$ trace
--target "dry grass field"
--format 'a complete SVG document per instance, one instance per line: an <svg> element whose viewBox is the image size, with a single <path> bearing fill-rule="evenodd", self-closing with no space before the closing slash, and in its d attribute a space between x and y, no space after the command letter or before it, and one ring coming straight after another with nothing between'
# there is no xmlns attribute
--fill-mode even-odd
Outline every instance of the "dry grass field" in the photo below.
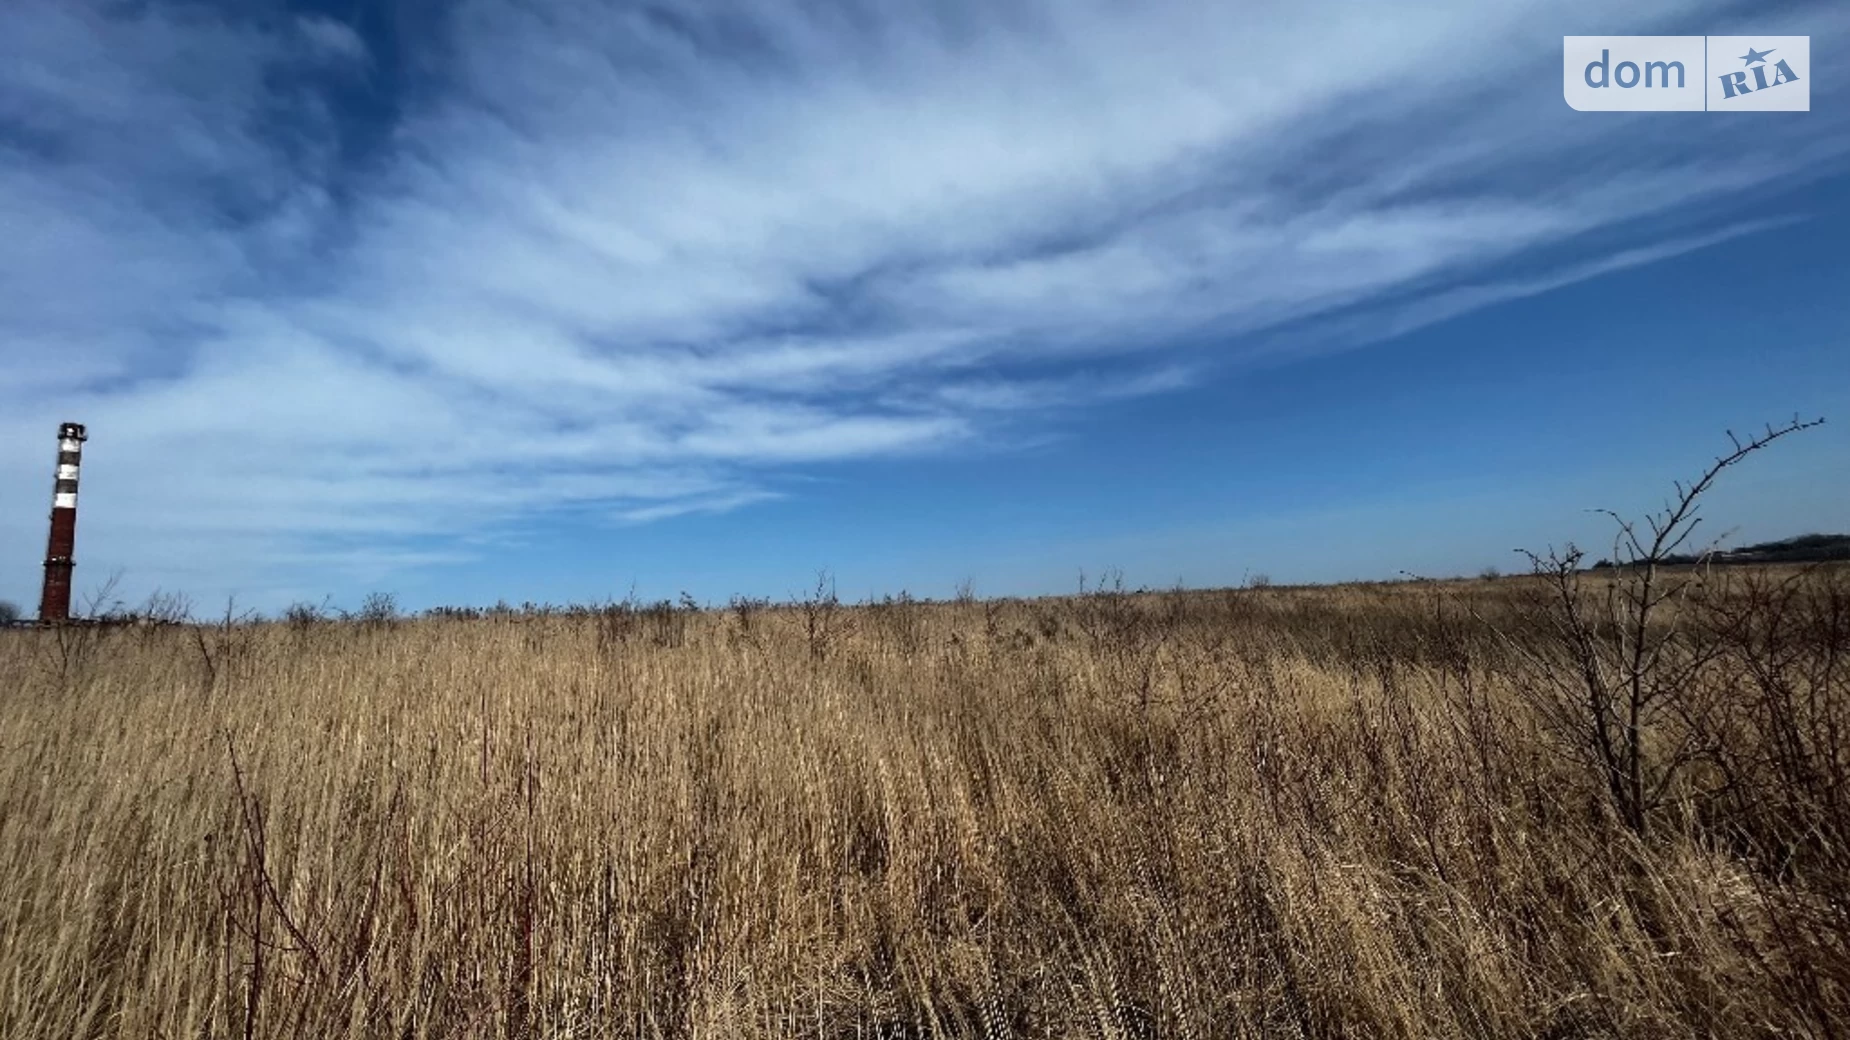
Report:
<svg viewBox="0 0 1850 1040"><path fill-rule="evenodd" d="M1060 600L785 604L408 620L314 621L0 633L0 1037L380 1037L1829 1037L1850 1034L1850 572L1741 569L1696 581L1653 619L1642 676L1660 694L1636 720L1642 801L1631 819L1573 707L1634 648L1609 617L1575 628L1556 587L1544 579L1134 594L1108 587ZM1573 593L1585 607L1609 601L1589 583Z"/></svg>

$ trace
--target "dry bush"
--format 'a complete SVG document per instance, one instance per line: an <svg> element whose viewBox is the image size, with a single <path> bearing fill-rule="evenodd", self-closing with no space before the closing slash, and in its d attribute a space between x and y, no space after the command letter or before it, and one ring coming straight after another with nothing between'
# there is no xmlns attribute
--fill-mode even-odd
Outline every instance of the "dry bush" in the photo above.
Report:
<svg viewBox="0 0 1850 1040"><path fill-rule="evenodd" d="M98 645L79 671L60 670L51 630L0 633L0 1037L61 1037L1568 1037L1827 1036L1850 1030L1844 787L1850 571L1815 569L1712 574L1683 629L1710 641L1688 725L1703 754L1643 833L1614 816L1603 777L1563 751L1530 696L1555 633L1531 608L1538 580L1137 594L1109 582L1067 599L843 607L826 582L797 604L716 612L638 607L359 624L300 618L268 625L228 619Z"/></svg>
<svg viewBox="0 0 1850 1040"><path fill-rule="evenodd" d="M1612 808L1633 832L1645 833L1661 805L1689 798L1685 789L1691 767L1716 759L1712 739L1722 735L1705 721L1734 702L1732 691L1704 681L1704 673L1732 649L1722 633L1701 631L1687 622L1716 600L1707 583L1710 548L1695 558L1696 568L1670 566L1700 526L1702 498L1728 470L1779 440L1823 423L1797 420L1744 441L1728 434L1734 450L1719 457L1692 482L1675 484L1675 497L1660 511L1633 522L1607 510L1616 527L1613 555L1590 591L1582 578L1583 553L1572 544L1544 555L1528 552L1533 575L1547 587L1540 615L1556 636L1540 645L1511 641L1516 648L1536 659L1521 686L1529 701L1539 707L1551 731L1606 784Z"/></svg>

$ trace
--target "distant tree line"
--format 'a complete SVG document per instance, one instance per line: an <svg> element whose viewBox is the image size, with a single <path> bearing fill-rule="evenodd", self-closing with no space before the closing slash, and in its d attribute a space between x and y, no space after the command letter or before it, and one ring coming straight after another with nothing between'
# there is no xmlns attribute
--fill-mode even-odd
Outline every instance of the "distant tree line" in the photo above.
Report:
<svg viewBox="0 0 1850 1040"><path fill-rule="evenodd" d="M1737 549L1695 553L1676 553L1665 556L1658 562L1663 565L1688 565L1704 562L1719 564L1764 564L1829 562L1850 560L1850 534L1823 534L1813 533L1786 539L1755 544ZM1591 569L1604 569L1615 566L1610 560L1602 558L1592 564Z"/></svg>

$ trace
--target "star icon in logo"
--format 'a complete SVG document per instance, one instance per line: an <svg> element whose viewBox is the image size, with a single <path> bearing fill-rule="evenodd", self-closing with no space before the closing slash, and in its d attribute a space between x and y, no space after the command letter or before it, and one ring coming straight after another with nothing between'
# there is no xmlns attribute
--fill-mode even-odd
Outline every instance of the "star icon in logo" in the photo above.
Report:
<svg viewBox="0 0 1850 1040"><path fill-rule="evenodd" d="M1745 65L1752 65L1756 63L1764 63L1767 55L1771 54L1777 48L1772 48L1764 52L1756 50L1750 46L1749 52L1741 57Z"/></svg>

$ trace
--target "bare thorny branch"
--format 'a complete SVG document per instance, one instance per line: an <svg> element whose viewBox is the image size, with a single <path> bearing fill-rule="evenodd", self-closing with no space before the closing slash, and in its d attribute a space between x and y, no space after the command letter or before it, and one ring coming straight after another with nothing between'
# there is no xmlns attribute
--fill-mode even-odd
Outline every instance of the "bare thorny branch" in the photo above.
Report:
<svg viewBox="0 0 1850 1040"><path fill-rule="evenodd" d="M1599 510L1616 524L1611 572L1595 611L1589 611L1582 579L1582 552L1573 546L1540 554L1524 550L1533 574L1547 582L1559 644L1573 664L1571 675L1542 694L1543 714L1561 734L1595 761L1621 820L1636 833L1645 833L1651 812L1669 795L1681 770L1703 754L1688 726L1677 736L1667 735L1659 723L1667 716L1688 718L1692 707L1681 702L1713 647L1693 647L1682 637L1679 614L1670 609L1699 588L1717 546L1706 546L1690 572L1669 578L1664 569L1699 528L1699 503L1724 472L1776 441L1824 422L1797 419L1744 440L1729 431L1731 451L1717 457L1693 482L1675 482L1671 502L1639 523L1610 510Z"/></svg>

